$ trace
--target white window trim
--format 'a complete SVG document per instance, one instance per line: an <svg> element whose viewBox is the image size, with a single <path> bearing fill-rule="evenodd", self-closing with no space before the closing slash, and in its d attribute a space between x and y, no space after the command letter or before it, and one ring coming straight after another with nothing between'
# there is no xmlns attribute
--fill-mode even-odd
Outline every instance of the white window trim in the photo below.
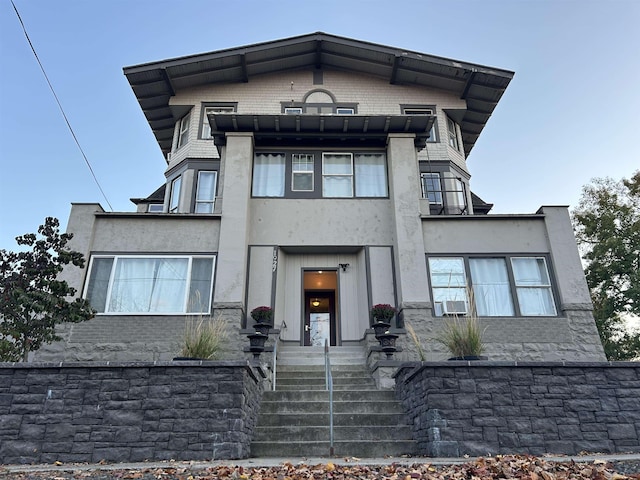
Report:
<svg viewBox="0 0 640 480"><path fill-rule="evenodd" d="M171 181L170 186L169 211L169 213L178 213L180 206L180 199L182 187L181 184L182 180L182 176L178 176Z"/></svg>
<svg viewBox="0 0 640 480"><path fill-rule="evenodd" d="M410 107L406 107L402 109L402 113L408 115L425 115L436 116L435 108L430 108ZM437 124L437 117L433 124L430 130L427 140L428 143L438 143L436 124Z"/></svg>
<svg viewBox="0 0 640 480"><path fill-rule="evenodd" d="M152 203L147 205L147 212L150 213L162 213L164 210L164 205L161 203Z"/></svg>
<svg viewBox="0 0 640 480"><path fill-rule="evenodd" d="M291 192L315 192L315 177L314 173L315 167L315 157L313 154L297 153L293 153L291 156L291 164L292 168L291 179ZM311 175L311 189L298 189L294 188L295 182L295 178L296 174L300 174ZM294 156L304 156L307 158L311 157L311 170L296 170L295 167Z"/></svg>
<svg viewBox="0 0 640 480"><path fill-rule="evenodd" d="M303 108L301 107L285 107L284 112L287 115L293 115L302 114L303 112Z"/></svg>
<svg viewBox="0 0 640 480"><path fill-rule="evenodd" d="M131 316L135 315L154 316L180 315L209 314L212 308L213 286L215 275L217 255L128 255L92 255L89 263L85 285L83 291L83 298L86 299L94 261L97 258L112 258L113 260L109 277L105 303L105 311L96 313L98 315L107 315L118 316L127 315ZM183 303L183 311L175 312L113 312L107 311L111 298L114 276L116 269L117 261L124 258L129 259L144 259L151 258L156 259L160 258L165 259L189 259L186 277L190 279L185 292L185 297ZM212 259L212 273L208 295L209 295L209 312L188 312L188 305L191 282L192 265L194 259Z"/></svg>
<svg viewBox="0 0 640 480"><path fill-rule="evenodd" d="M197 212L198 208L198 205L202 204L211 205L211 212L206 213L213 213L215 208L215 203L217 187L218 173L216 170L199 170L198 173L196 182L196 189L194 201L194 213L203 213L201 212ZM198 200L201 184L201 173L210 173L214 175L214 180L212 196L211 200Z"/></svg>
<svg viewBox="0 0 640 480"><path fill-rule="evenodd" d="M227 114L235 113L235 107L231 106L226 106L206 105L203 109L202 118L201 139L214 139L211 131L211 127L208 119L208 115L212 113Z"/></svg>
<svg viewBox="0 0 640 480"><path fill-rule="evenodd" d="M191 112L189 112L181 119L179 123L178 136L177 149L179 149L185 145L189 142L190 124L191 116Z"/></svg>
<svg viewBox="0 0 640 480"><path fill-rule="evenodd" d="M448 141L448 145L456 150L456 151L460 151L460 144L458 136L458 126L456 122L447 115L447 123Z"/></svg>
<svg viewBox="0 0 640 480"><path fill-rule="evenodd" d="M339 115L351 115L355 114L355 110L354 108L350 108L336 107L336 114Z"/></svg>

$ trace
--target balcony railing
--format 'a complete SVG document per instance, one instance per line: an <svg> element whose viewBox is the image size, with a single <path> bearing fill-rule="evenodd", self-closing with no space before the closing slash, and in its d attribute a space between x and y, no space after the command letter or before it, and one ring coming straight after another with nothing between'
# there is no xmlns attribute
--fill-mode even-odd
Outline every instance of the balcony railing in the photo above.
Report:
<svg viewBox="0 0 640 480"><path fill-rule="evenodd" d="M461 178L449 175L445 172L427 172L421 174L422 198L429 200L430 215L466 215L470 214L467 198L467 193L466 186Z"/></svg>

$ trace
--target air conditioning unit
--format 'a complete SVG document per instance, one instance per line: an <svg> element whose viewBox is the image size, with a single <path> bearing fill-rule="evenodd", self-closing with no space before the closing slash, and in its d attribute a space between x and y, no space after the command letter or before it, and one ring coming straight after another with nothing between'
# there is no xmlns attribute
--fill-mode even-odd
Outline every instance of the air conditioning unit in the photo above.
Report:
<svg viewBox="0 0 640 480"><path fill-rule="evenodd" d="M449 300L442 303L443 314L448 315L467 315L467 305L465 301L449 301Z"/></svg>

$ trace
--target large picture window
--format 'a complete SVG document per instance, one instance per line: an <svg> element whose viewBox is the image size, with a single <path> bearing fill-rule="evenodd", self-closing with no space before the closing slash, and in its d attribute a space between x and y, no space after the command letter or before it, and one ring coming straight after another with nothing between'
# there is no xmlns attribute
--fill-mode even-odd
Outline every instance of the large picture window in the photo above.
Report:
<svg viewBox="0 0 640 480"><path fill-rule="evenodd" d="M94 256L91 261L89 278L84 296L99 313L130 314L164 314L209 313L212 290L215 256Z"/></svg>
<svg viewBox="0 0 640 480"><path fill-rule="evenodd" d="M428 260L434 310L437 316L452 314L466 314L472 301L478 316L553 316L557 315L550 278L545 257L430 257Z"/></svg>
<svg viewBox="0 0 640 480"><path fill-rule="evenodd" d="M371 198L388 196L386 154L373 152L337 152L305 151L285 153L256 153L254 160L252 191L252 197L330 198Z"/></svg>

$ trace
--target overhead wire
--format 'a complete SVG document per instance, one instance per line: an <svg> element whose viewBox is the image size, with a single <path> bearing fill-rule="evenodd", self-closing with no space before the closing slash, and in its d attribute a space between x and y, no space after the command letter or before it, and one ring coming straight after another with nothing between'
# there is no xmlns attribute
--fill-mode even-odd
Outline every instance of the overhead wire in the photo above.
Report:
<svg viewBox="0 0 640 480"><path fill-rule="evenodd" d="M23 21L13 0L10 0L18 19L22 27L24 34L41 70L50 89L60 110L70 132L83 157L86 164L94 180L104 199L108 205L112 212L113 208L106 195L83 149L80 144L78 139L73 129L54 89L39 58L27 32L26 28Z"/></svg>

